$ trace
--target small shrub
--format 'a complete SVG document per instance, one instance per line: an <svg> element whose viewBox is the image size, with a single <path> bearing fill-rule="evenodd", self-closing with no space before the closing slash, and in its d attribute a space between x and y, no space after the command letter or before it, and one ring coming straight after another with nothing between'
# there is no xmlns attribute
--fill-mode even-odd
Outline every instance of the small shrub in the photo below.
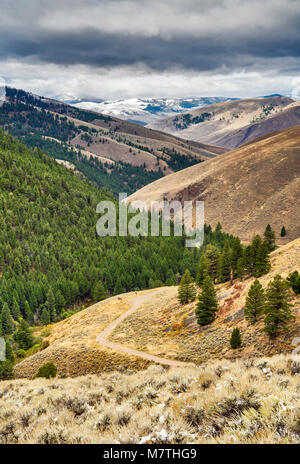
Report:
<svg viewBox="0 0 300 464"><path fill-rule="evenodd" d="M42 332L42 334L41 332L42 337L46 337L50 336L51 332L50 328L45 328Z"/></svg>
<svg viewBox="0 0 300 464"><path fill-rule="evenodd" d="M241 347L242 343L240 330L237 327L233 329L230 340L230 345L232 349L236 349Z"/></svg>
<svg viewBox="0 0 300 464"><path fill-rule="evenodd" d="M36 376L37 377L41 377L46 378L48 379L52 377L56 377L57 371L57 367L51 362L49 362L40 367Z"/></svg>
<svg viewBox="0 0 300 464"><path fill-rule="evenodd" d="M0 362L0 380L9 380L14 378L14 376L13 365L11 361L8 360Z"/></svg>
<svg viewBox="0 0 300 464"><path fill-rule="evenodd" d="M43 350L47 348L47 346L48 348L50 344L48 340L45 340L41 342L41 346L40 349Z"/></svg>
<svg viewBox="0 0 300 464"><path fill-rule="evenodd" d="M22 358L26 357L26 353L25 350L21 349L20 348L17 352L17 356L18 358Z"/></svg>

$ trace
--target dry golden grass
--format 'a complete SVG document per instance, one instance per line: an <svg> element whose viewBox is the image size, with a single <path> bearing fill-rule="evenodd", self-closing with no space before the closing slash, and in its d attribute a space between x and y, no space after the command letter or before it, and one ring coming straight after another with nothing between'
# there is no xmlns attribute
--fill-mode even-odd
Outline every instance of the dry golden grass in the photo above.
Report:
<svg viewBox="0 0 300 464"><path fill-rule="evenodd" d="M232 362L227 360L210 362L200 367L167 369L160 366L151 366L145 371L129 374L107 373L100 376L90 375L73 379L45 379L5 381L0 383L0 443L48 443L52 444L75 443L262 443L300 443L300 374L291 375L291 365L288 356L280 355L274 357ZM300 368L300 357L292 361Z"/></svg>
<svg viewBox="0 0 300 464"><path fill-rule="evenodd" d="M262 330L263 326L262 317L255 325L248 325L244 317L243 310L246 296L253 279L248 279L242 282L236 281L232 287L229 283L218 286L219 310L215 322L202 328L197 324L195 316L195 302L182 306L177 301L177 287L162 287L116 327L108 340L123 346L164 358L187 362L201 363L209 359L244 358L291 352L294 348L291 342L296 337L300 337L300 297L294 299L293 313L296 318L287 333L270 342ZM76 376L113 370L134 370L143 369L149 365L149 361L102 346L96 342L96 337L112 322L129 309L135 296L154 292L152 291L134 292L111 298L92 306L61 322L50 326L51 334L45 338L51 345L44 350L35 354L15 366L15 376L33 378L41 366L45 363L51 361L56 365L61 376ZM285 277L294 270L300 271L300 238L276 250L271 256L272 271L260 279L264 288L277 273ZM232 329L237 326L241 329L243 345L240 350L231 350L229 342ZM43 335L44 329L35 335Z"/></svg>
<svg viewBox="0 0 300 464"><path fill-rule="evenodd" d="M211 114L209 120L203 121L197 124L193 124L182 130L175 127L182 122L185 114L183 114L156 121L148 126L157 129L189 139L211 144L232 149L257 137L281 128L290 127L299 123L299 111L296 110L300 102L295 102L291 99L287 97L268 97L264 98L244 99L236 101L228 101L216 103L208 106L192 110L189 113L192 118L207 112ZM266 115L264 111L264 106L270 108ZM259 122L259 124L253 124L253 121Z"/></svg>
<svg viewBox="0 0 300 464"><path fill-rule="evenodd" d="M114 320L129 309L131 305L130 301L136 296L135 292L129 293L107 299L88 308L63 321L49 326L50 331L50 335L44 339L49 340L50 346L44 350L28 358L15 366L15 375L18 377L25 377L32 378L37 372L40 366L47 362L52 361L58 368L59 374L63 376L70 376L83 375L89 373L95 373L117 369L121 370L128 369L143 369L151 363L142 359L131 356L121 354L100 346L96 341L97 335L108 325Z"/></svg>
<svg viewBox="0 0 300 464"><path fill-rule="evenodd" d="M249 325L244 318L243 309L248 290L255 279L251 278L243 281L236 281L232 287L229 283L218 286L219 311L216 320L208 326L200 327L197 323L195 315L196 302L183 306L178 303L177 294L177 287L164 288L163 291L153 296L151 300L122 322L115 330L109 339L114 342L135 349L148 352L154 355L183 361L199 363L212 358L230 358L269 355L284 352L291 352L294 348L291 343L294 337L300 336L300 298L294 298L293 314L297 318L291 325L289 331L271 343L263 331L263 316L255 325ZM272 268L270 273L259 279L265 288L277 273L285 277L294 270L300 271L300 238L280 248L271 254L271 260ZM238 350L231 350L229 341L233 327L239 327L242 333L243 347Z"/></svg>
<svg viewBox="0 0 300 464"><path fill-rule="evenodd" d="M129 197L127 201L142 200L150 207L152 201L161 201L165 198L169 201L176 200L205 201L205 222L214 227L220 221L225 231L238 236L245 241L251 240L254 234L262 234L269 222L275 231L280 244L300 237L300 210L298 206L300 194L300 125L268 135L268 137L259 139L215 158L179 171L147 185ZM287 235L284 240L280 240L280 231L284 224L287 230ZM191 216L188 223L192 222Z"/></svg>

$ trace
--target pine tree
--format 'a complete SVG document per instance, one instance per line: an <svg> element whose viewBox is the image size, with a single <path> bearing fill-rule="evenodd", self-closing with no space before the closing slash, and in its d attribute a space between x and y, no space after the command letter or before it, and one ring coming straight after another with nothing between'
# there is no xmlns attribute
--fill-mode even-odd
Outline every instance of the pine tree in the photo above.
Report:
<svg viewBox="0 0 300 464"><path fill-rule="evenodd" d="M230 241L226 240L221 255L219 263L219 281L221 282L225 282L230 280L231 276L231 254L229 242Z"/></svg>
<svg viewBox="0 0 300 464"><path fill-rule="evenodd" d="M16 258L14 262L14 269L17 275L21 275L22 273L22 268L19 258Z"/></svg>
<svg viewBox="0 0 300 464"><path fill-rule="evenodd" d="M34 323L34 316L30 308L28 301L26 300L25 302L24 309L26 321L31 325L35 324Z"/></svg>
<svg viewBox="0 0 300 464"><path fill-rule="evenodd" d="M11 311L12 316L15 321L18 321L21 316L20 308L18 303L15 297L14 296L13 301Z"/></svg>
<svg viewBox="0 0 300 464"><path fill-rule="evenodd" d="M45 308L43 308L40 318L40 320L43 325L47 325L50 324L51 320L50 322L50 318L49 311Z"/></svg>
<svg viewBox="0 0 300 464"><path fill-rule="evenodd" d="M202 325L206 325L212 322L215 318L215 316L218 310L218 305L215 288L213 283L210 277L206 276L204 279L202 286L202 290L198 297L198 301L197 306L195 312L198 324Z"/></svg>
<svg viewBox="0 0 300 464"><path fill-rule="evenodd" d="M236 349L241 347L242 344L241 335L239 328L237 328L237 327L233 329L230 340L230 345L232 349Z"/></svg>
<svg viewBox="0 0 300 464"><path fill-rule="evenodd" d="M181 304L185 304L195 300L196 296L196 290L194 282L188 269L187 269L184 274L180 282L178 290L178 298Z"/></svg>
<svg viewBox="0 0 300 464"><path fill-rule="evenodd" d="M269 252L271 252L275 250L276 249L275 240L275 233L272 229L270 225L271 224L268 224L265 230L264 234L264 238L268 248Z"/></svg>
<svg viewBox="0 0 300 464"><path fill-rule="evenodd" d="M242 279L246 274L246 269L245 258L244 256L240 258L239 258L237 262L236 271L236 277Z"/></svg>
<svg viewBox="0 0 300 464"><path fill-rule="evenodd" d="M122 284L120 278L118 278L114 288L114 292L113 293L114 295L118 295L124 293L124 287L123 289Z"/></svg>
<svg viewBox="0 0 300 464"><path fill-rule="evenodd" d="M233 242L231 253L231 264L234 278L239 277L238 274L238 263L241 258L243 258L243 248L242 246L239 238L235 238Z"/></svg>
<svg viewBox="0 0 300 464"><path fill-rule="evenodd" d="M13 363L15 358L13 349L12 348L9 342L7 340L6 343L6 359L11 362Z"/></svg>
<svg viewBox="0 0 300 464"><path fill-rule="evenodd" d="M284 225L281 230L280 236L282 237L286 236L286 229Z"/></svg>
<svg viewBox="0 0 300 464"><path fill-rule="evenodd" d="M246 252L248 252L247 259L248 260L247 265L247 269L250 274L257 278L265 274L270 271L269 250L269 246L266 241L262 241L260 236L256 235L253 239L250 248L246 247Z"/></svg>
<svg viewBox="0 0 300 464"><path fill-rule="evenodd" d="M92 293L92 297L95 302L101 301L107 298L107 294L103 285L101 281L99 281L94 287Z"/></svg>
<svg viewBox="0 0 300 464"><path fill-rule="evenodd" d="M63 309L66 303L64 298L60 290L57 290L55 293L55 303L56 309L58 314L60 314L62 309Z"/></svg>
<svg viewBox="0 0 300 464"><path fill-rule="evenodd" d="M56 321L57 317L56 311L56 307L55 298L52 289L50 289L47 294L47 299L45 305L49 313L51 321L54 322Z"/></svg>
<svg viewBox="0 0 300 464"><path fill-rule="evenodd" d="M205 252L203 253L200 258L197 275L196 278L196 283L200 288L206 275L208 275L208 263Z"/></svg>
<svg viewBox="0 0 300 464"><path fill-rule="evenodd" d="M246 298L245 313L245 318L249 323L253 323L257 321L257 317L263 313L265 299L264 290L258 279L256 279L250 288L248 294Z"/></svg>
<svg viewBox="0 0 300 464"><path fill-rule="evenodd" d="M300 294L300 275L298 271L297 270L289 274L288 278L287 276L287 281L289 285L293 290L296 294Z"/></svg>
<svg viewBox="0 0 300 464"><path fill-rule="evenodd" d="M22 318L20 318L19 326L14 334L14 338L15 340L18 344L20 349L22 349L27 350L33 346L34 340L33 342L32 331L29 326L28 323Z"/></svg>
<svg viewBox="0 0 300 464"><path fill-rule="evenodd" d="M2 333L5 335L11 334L13 332L14 326L13 320L10 313L9 308L7 303L5 302L3 305L2 311L1 314L1 319Z"/></svg>
<svg viewBox="0 0 300 464"><path fill-rule="evenodd" d="M169 269L166 276L166 285L168 286L172 286L176 285L176 279L174 274L172 270L173 269Z"/></svg>
<svg viewBox="0 0 300 464"><path fill-rule="evenodd" d="M253 273L255 277L259 277L269 272L271 267L270 263L269 252L269 248L266 242L262 242L259 250L257 263L256 261L254 271Z"/></svg>
<svg viewBox="0 0 300 464"><path fill-rule="evenodd" d="M208 245L206 251L206 256L208 264L208 272L210 276L214 283L215 283L218 275L219 263L220 257L220 253L218 249L218 248L213 245Z"/></svg>
<svg viewBox="0 0 300 464"><path fill-rule="evenodd" d="M294 319L291 313L291 304L288 303L290 296L288 284L280 275L276 275L272 281L269 284L266 291L265 313L264 324L264 331L268 334L269 338L276 338L281 330L287 330L287 324Z"/></svg>
<svg viewBox="0 0 300 464"><path fill-rule="evenodd" d="M0 380L9 380L14 378L14 375L13 364L11 361L7 360L3 362L0 362Z"/></svg>

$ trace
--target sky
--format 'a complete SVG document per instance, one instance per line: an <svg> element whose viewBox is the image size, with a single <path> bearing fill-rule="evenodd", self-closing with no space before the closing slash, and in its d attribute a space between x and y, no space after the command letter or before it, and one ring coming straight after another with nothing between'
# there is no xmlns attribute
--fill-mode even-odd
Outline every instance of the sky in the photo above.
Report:
<svg viewBox="0 0 300 464"><path fill-rule="evenodd" d="M137 0L12 0L0 0L0 82L46 96L69 99L113 99L139 97L237 96L244 97L280 93L300 98L300 4L299 0Z"/></svg>

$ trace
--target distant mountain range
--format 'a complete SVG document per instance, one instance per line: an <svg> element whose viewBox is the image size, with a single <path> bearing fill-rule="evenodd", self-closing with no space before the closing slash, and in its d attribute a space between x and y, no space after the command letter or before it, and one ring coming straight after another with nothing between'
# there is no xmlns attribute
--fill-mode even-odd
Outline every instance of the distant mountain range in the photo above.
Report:
<svg viewBox="0 0 300 464"><path fill-rule="evenodd" d="M195 109L167 118L155 121L146 127L158 130L190 140L232 149L242 145L256 138L274 131L300 124L300 102L287 97L275 95L270 95L265 97L242 99L235 101L228 101L215 103L204 107Z"/></svg>
<svg viewBox="0 0 300 464"><path fill-rule="evenodd" d="M197 108L206 106L215 103L231 100L238 100L238 98L218 97L192 97L188 98L132 98L107 101L97 100L88 101L82 100L66 100L66 102L74 106L85 110L89 110L127 120L138 124L145 125L152 123L159 119L165 118Z"/></svg>
<svg viewBox="0 0 300 464"><path fill-rule="evenodd" d="M59 101L42 97L25 91L6 87L5 91L6 95L0 103L0 127L17 137L29 147L39 147L66 166L82 174L89 180L95 183L100 187L105 187L117 194L121 192L131 193L160 177L223 153L227 151L226 149L189 141L153 130L137 124L105 114L89 111L63 103Z"/></svg>

